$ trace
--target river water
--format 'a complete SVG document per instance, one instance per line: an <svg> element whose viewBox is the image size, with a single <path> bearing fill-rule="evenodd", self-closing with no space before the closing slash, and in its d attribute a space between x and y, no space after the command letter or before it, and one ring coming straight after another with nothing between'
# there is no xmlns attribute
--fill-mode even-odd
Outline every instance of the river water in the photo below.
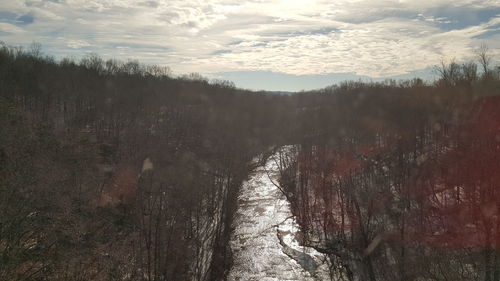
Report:
<svg viewBox="0 0 500 281"><path fill-rule="evenodd" d="M275 154L268 159L266 164L256 169L250 179L243 184L238 200L238 210L233 223L234 229L230 244L233 255L234 263L228 277L229 280L257 280L261 281L280 280L329 280L327 263L324 256L311 248L300 246L297 240L299 229L292 216L289 203L286 198L275 185L278 180L279 172Z"/></svg>

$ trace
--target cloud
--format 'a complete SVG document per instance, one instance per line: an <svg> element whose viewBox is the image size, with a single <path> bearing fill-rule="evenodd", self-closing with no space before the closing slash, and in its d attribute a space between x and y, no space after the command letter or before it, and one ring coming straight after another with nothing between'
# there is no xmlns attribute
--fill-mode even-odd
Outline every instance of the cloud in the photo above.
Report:
<svg viewBox="0 0 500 281"><path fill-rule="evenodd" d="M69 48L78 49L82 48L83 47L87 47L92 45L83 40L69 40L68 42L67 40L67 45Z"/></svg>
<svg viewBox="0 0 500 281"><path fill-rule="evenodd" d="M21 28L15 25L10 24L8 23L0 22L0 31L4 32L5 35L10 34L20 34L24 33L24 30Z"/></svg>
<svg viewBox="0 0 500 281"><path fill-rule="evenodd" d="M401 75L437 64L443 55L460 60L470 59L474 47L485 41L492 46L498 46L498 31L500 4L499 0L418 0L381 0L377 1L359 0L239 0L162 0L146 1L124 0L3 0L0 6L0 39L12 44L28 44L34 41L40 42L46 50L57 56L77 56L88 51L96 52L107 58L134 59L171 66L177 73L198 72L205 74L234 71L268 71L298 75L322 75L328 73L352 73L374 77Z"/></svg>

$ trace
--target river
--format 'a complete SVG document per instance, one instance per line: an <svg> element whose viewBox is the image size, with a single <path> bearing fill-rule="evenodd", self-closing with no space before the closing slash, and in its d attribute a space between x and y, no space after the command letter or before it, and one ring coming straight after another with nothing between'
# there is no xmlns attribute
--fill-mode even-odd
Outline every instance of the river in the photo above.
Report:
<svg viewBox="0 0 500 281"><path fill-rule="evenodd" d="M227 280L257 280L261 281L282 280L329 280L327 263L324 256L311 248L300 246L297 240L299 229L292 215L289 202L276 186L279 175L279 169L276 161L277 153L268 159L266 164L256 169L248 181L243 184L238 200L238 209L233 223L234 231L230 242L234 263Z"/></svg>

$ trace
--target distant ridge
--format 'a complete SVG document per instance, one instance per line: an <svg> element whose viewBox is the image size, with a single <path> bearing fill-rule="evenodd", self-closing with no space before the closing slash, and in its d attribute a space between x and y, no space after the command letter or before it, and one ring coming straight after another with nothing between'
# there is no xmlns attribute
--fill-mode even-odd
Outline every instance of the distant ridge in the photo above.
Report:
<svg viewBox="0 0 500 281"><path fill-rule="evenodd" d="M292 95L296 93L297 92L285 91L266 91L267 93L279 95Z"/></svg>

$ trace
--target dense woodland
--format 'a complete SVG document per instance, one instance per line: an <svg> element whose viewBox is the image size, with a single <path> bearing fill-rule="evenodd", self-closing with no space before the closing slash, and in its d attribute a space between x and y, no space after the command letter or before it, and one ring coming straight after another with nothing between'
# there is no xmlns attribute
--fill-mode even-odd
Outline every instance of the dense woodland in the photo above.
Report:
<svg viewBox="0 0 500 281"><path fill-rule="evenodd" d="M300 124L294 150L281 153L281 183L302 229L302 242L328 255L332 264L331 276L342 276L344 280L473 280L500 281L500 97L500 82L498 73L493 70L488 53L484 50L477 54L482 71L478 73L476 64L443 64L438 70L442 76L435 84L427 85L418 80L399 83L371 84L349 83L304 96L305 101L315 100L317 107L303 107L298 120Z"/></svg>
<svg viewBox="0 0 500 281"><path fill-rule="evenodd" d="M374 83L348 82L316 91L282 95L237 89L228 81L209 81L196 74L173 78L168 68L143 65L135 61L104 60L93 54L77 62L70 59L57 60L41 53L37 44L25 49L2 44L0 53L0 280L223 280L231 266L231 255L228 244L239 187L255 167L273 151L284 145L294 145L295 149L282 154L280 182L303 232L302 242L328 255L332 263L332 276L342 275L346 280L472 280L498 281L500 277L500 195L498 189L500 162L500 129L499 74L486 50L477 54L479 63L444 63L438 68L441 78L433 84L419 80Z"/></svg>
<svg viewBox="0 0 500 281"><path fill-rule="evenodd" d="M197 75L176 79L169 77L167 69L143 66L136 62L103 61L96 56L90 56L77 63L67 59L59 62L40 54L36 45L27 50L3 46L0 53L1 126L0 253L0 280L219 280L230 265L226 246L238 187L252 169L252 159L269 151L273 144L281 142L276 136L285 120L278 105L280 97L237 90L229 83L221 82L210 84Z"/></svg>

